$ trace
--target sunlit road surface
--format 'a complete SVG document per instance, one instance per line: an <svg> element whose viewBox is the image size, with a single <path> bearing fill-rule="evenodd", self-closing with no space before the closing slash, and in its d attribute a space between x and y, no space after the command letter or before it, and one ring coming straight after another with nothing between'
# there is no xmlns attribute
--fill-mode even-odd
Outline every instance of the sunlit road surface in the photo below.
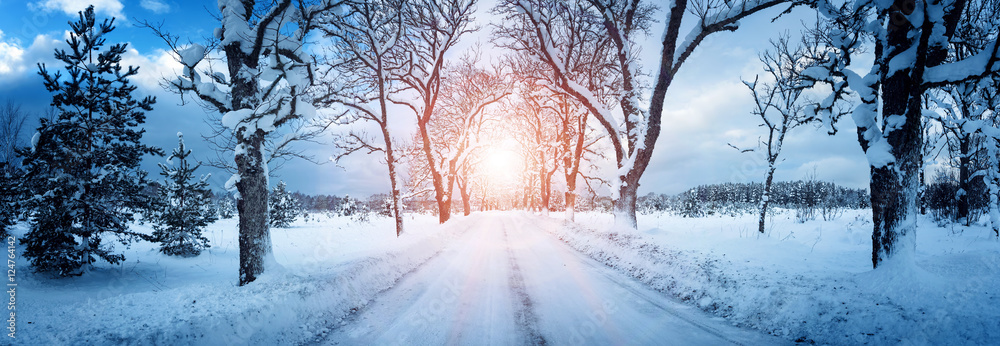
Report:
<svg viewBox="0 0 1000 346"><path fill-rule="evenodd" d="M405 277L393 288L383 293L327 336L324 343L355 345L516 345L526 344L585 345L776 345L789 343L755 331L737 328L720 319L672 299L577 252L546 231L544 227L559 227L559 222L521 213L497 213L474 214L471 228L445 250Z"/></svg>

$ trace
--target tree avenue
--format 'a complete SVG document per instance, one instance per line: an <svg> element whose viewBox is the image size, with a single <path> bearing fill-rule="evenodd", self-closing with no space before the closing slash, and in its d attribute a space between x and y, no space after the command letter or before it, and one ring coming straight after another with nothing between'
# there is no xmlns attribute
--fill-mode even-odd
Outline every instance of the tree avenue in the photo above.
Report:
<svg viewBox="0 0 1000 346"><path fill-rule="evenodd" d="M348 157L374 153L386 169L388 192L370 199L367 207L392 218L396 238L405 236L405 213L429 210L444 224L457 211L469 216L474 210L523 209L546 215L560 208L571 223L578 208L606 203L619 229L636 230L640 187L662 131L666 96L690 56L713 34L740 30L740 21L768 10L780 17L796 9L819 15L798 34L778 36L760 57L764 74L744 83L755 101L746 111L766 130L757 148L767 160L762 183L740 203L754 203L758 232L765 233L769 208L773 208L775 177L790 130L811 123L834 135L843 116L850 115L867 162L872 215L872 267L913 253L919 205L939 212L954 203L950 217L968 227L988 213L991 229L1000 236L1000 125L995 116L1000 99L999 0L852 0L671 0L664 3L640 0L501 0L488 10L496 22L480 26L478 0L219 0L217 30L203 44L187 42L149 23L140 23L160 38L182 68L162 82L167 90L203 105L215 132L210 137L231 174L221 206L235 202L239 226L239 286L250 284L273 263L270 227L293 228L304 203L273 175L283 159L305 156L294 143L314 140L339 164ZM155 98L135 99L129 80L139 69L121 66L124 43L105 47L105 35L114 30L113 19L98 23L91 6L70 26L68 50L55 51L67 75L38 66L46 89L53 93L54 115L42 119L30 144L16 151L22 162L11 160L15 139L3 143L0 189L6 192L23 183L23 193L5 192L0 222L5 232L18 216L30 216L25 255L38 270L78 276L98 259L118 264L124 256L113 253L101 236L114 235L126 243L137 238L163 242L163 253L194 257L209 245L200 230L218 219L205 178L195 180L184 141L162 168L165 181L155 202L139 165L144 155L163 155L159 149L142 144L142 126ZM958 177L950 191L946 182L923 187L933 152L946 154ZM678 194L683 215L702 215L700 201L714 199L696 189ZM145 210L158 224L152 236L130 231L131 214ZM346 215L364 215L362 201L344 197L334 208ZM656 33L655 61L640 61L641 44ZM18 108L9 105L3 133L16 133ZM220 208L221 217L231 215L231 208ZM803 203L815 207L820 196Z"/></svg>

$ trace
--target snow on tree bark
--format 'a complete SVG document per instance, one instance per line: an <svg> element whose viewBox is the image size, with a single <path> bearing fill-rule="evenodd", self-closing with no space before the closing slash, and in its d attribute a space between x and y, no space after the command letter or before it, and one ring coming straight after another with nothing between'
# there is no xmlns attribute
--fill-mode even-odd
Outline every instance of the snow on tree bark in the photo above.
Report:
<svg viewBox="0 0 1000 346"><path fill-rule="evenodd" d="M269 228L268 191L269 162L277 150L296 138L294 134L273 145L274 152L265 152L270 136L287 124L313 116L315 112L307 93L313 82L312 58L304 49L306 37L317 25L318 17L341 5L342 1L277 0L262 7L252 0L219 0L221 29L216 30L228 76L197 67L211 51L195 43L184 48L177 44L177 38L150 26L168 45L185 68L180 77L169 82L170 88L181 94L190 93L222 115L221 123L233 133L235 173L229 184L238 191L240 263L239 282L241 286L254 281L273 260Z"/></svg>
<svg viewBox="0 0 1000 346"><path fill-rule="evenodd" d="M997 50L1000 44L995 37L985 44L986 49L970 57L958 60L951 54L949 45L959 22L965 15L966 0L931 2L915 0L897 0L892 2L866 2L838 7L832 3L821 1L814 6L834 24L834 29L825 33L838 53L820 63L827 71L815 74L816 80L833 87L834 92L830 99L843 98L848 87L860 96L861 102L854 110L852 116L858 128L858 140L869 161L871 172L871 197L873 213L872 263L875 268L901 253L912 253L915 243L917 200L922 153L921 106L925 91L930 88L983 78L997 71ZM859 75L846 68L866 37L873 37L875 63L867 75ZM819 104L816 110L827 111L830 104Z"/></svg>

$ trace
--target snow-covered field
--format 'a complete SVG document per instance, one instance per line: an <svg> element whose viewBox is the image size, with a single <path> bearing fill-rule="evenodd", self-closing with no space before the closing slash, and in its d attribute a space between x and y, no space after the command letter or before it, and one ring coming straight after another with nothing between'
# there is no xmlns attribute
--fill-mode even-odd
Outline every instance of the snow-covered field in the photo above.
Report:
<svg viewBox="0 0 1000 346"><path fill-rule="evenodd" d="M792 340L825 344L981 345L1000 344L1000 243L986 227L939 227L922 215L919 221L917 248L912 262L891 263L876 270L871 270L871 211L847 211L836 220L795 223L792 210L781 212L770 221L767 234L759 235L756 231L757 220L755 216L688 218L670 215L639 215L639 232L610 230L613 216L602 214L577 215L577 223L561 229L557 235L575 248L647 284L726 318L733 323L758 329Z"/></svg>
<svg viewBox="0 0 1000 346"><path fill-rule="evenodd" d="M792 341L826 344L997 344L1000 340L1000 244L986 228L941 228L921 218L914 266L894 263L875 271L870 269L870 213L852 210L832 221L795 222L789 211L778 211L765 235L757 235L754 216L689 218L670 215L640 215L638 231L613 231L611 215L582 213L575 224L522 212L479 213L437 225L435 216L407 216L407 233L395 239L391 220L377 217L368 222L323 216L272 232L276 260L282 265L246 287L237 287L236 221L220 220L205 232L213 247L196 258L178 258L161 255L151 243L138 243L123 251L128 259L120 266L104 265L79 278L51 279L32 273L24 262L17 263L17 344L285 344L390 342L421 343L475 342L475 335L490 334L493 341L567 343L640 341L643 335L656 340L689 329L697 333L672 341L694 343L715 334L730 342L757 344L763 339L725 325L748 327ZM424 331L410 330L431 310L449 315L418 326ZM574 249L613 268L599 269L555 239L560 239ZM442 300L442 293L458 289L462 299ZM698 317L698 307L726 319ZM679 297L683 304L669 303L670 296ZM18 225L13 234L23 234L25 225ZM149 231L148 226L136 225L136 230Z"/></svg>

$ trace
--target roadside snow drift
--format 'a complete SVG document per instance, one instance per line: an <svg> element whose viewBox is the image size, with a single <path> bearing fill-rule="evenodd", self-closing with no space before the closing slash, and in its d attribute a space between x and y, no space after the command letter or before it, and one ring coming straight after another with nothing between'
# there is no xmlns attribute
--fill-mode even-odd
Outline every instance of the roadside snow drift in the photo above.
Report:
<svg viewBox="0 0 1000 346"><path fill-rule="evenodd" d="M756 328L792 340L825 344L895 344L982 345L1000 343L1000 300L996 291L1000 284L1000 243L986 227L942 228L922 217L919 224L917 251L912 262L901 261L885 264L877 270L871 270L871 211L850 211L831 221L793 222L790 211L774 216L767 234L757 234L755 216L686 218L664 214L639 216L639 230L613 230L612 216L599 214L576 215L578 223L567 223L553 233L576 249L659 290L726 318L734 324Z"/></svg>

